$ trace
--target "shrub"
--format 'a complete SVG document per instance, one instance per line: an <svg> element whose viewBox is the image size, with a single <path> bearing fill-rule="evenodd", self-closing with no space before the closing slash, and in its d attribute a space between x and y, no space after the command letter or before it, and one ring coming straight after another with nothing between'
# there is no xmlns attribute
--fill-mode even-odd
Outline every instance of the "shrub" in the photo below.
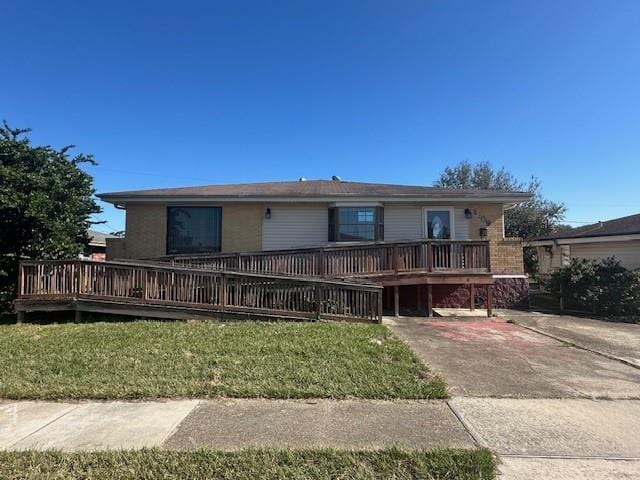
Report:
<svg viewBox="0 0 640 480"><path fill-rule="evenodd" d="M569 265L560 268L552 274L548 284L548 289L555 293L562 294L568 307L614 317L631 317L640 315L640 270L631 271L625 268L615 258L608 258L599 262L582 259L572 259Z"/></svg>

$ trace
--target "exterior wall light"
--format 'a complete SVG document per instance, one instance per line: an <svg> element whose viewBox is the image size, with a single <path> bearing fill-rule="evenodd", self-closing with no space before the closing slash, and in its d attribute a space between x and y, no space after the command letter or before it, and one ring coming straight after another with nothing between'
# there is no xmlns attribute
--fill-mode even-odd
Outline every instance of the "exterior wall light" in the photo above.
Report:
<svg viewBox="0 0 640 480"><path fill-rule="evenodd" d="M266 208L264 213L265 219L270 219L271 217L271 210L270 208Z"/></svg>
<svg viewBox="0 0 640 480"><path fill-rule="evenodd" d="M486 238L488 234L488 231L486 227L481 227L479 230L480 237L482 238Z"/></svg>
<svg viewBox="0 0 640 480"><path fill-rule="evenodd" d="M464 210L464 214L465 218L470 219L472 218L472 211L468 208Z"/></svg>

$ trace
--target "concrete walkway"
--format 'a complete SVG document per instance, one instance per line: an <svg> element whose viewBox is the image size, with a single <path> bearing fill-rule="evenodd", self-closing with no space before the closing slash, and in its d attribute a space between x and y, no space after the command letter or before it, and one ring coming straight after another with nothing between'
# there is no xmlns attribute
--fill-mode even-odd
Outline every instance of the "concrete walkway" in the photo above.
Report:
<svg viewBox="0 0 640 480"><path fill-rule="evenodd" d="M198 401L190 400L161 402L114 402L66 403L31 401L4 403L0 405L0 450L50 449L68 450L131 449L161 446L178 425L197 405Z"/></svg>
<svg viewBox="0 0 640 480"><path fill-rule="evenodd" d="M640 479L640 416L640 401L628 400L544 399L502 399L457 397L449 401L451 407L480 445L490 448L499 455L500 461L501 480L530 480L534 478L557 480L591 479L595 480Z"/></svg>
<svg viewBox="0 0 640 480"><path fill-rule="evenodd" d="M313 400L223 400L193 400L158 402L93 402L87 403L15 402L0 405L0 449L9 450L37 449L90 450L154 447L162 446L174 449L205 447L227 450L255 447L323 447L367 449L401 446L408 448L473 447L475 443L444 401L421 401Z"/></svg>
<svg viewBox="0 0 640 480"><path fill-rule="evenodd" d="M395 446L414 448L459 447L463 448L488 447L500 456L501 480L560 479L595 479L640 478L640 401L628 400L613 401L577 399L506 399L457 397L448 401L286 400L233 399L154 402L97 402L67 403L45 402L12 402L0 404L0 450L57 449L68 451L161 447L180 450L204 447L226 450L233 450L251 447L374 449Z"/></svg>
<svg viewBox="0 0 640 480"><path fill-rule="evenodd" d="M597 319L529 312L524 312L517 314L510 311L505 311L500 313L525 327L560 340L620 361L640 369L640 325L623 323L609 322Z"/></svg>

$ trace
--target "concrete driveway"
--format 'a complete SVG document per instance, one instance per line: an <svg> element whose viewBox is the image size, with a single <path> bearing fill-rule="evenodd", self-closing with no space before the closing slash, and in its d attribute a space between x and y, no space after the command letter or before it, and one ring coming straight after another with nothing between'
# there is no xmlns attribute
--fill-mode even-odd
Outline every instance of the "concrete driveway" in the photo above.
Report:
<svg viewBox="0 0 640 480"><path fill-rule="evenodd" d="M400 319L388 318L384 321L408 343L419 356L447 381L452 396L531 398L598 398L627 399L640 398L640 370L620 362L583 350L572 347L562 342L500 319L434 319L401 317Z"/></svg>
<svg viewBox="0 0 640 480"><path fill-rule="evenodd" d="M499 313L505 318L511 318L519 324L570 343L623 361L640 368L640 325L635 324L617 323L595 319L560 315L544 314L532 312L522 312L504 311Z"/></svg>
<svg viewBox="0 0 640 480"><path fill-rule="evenodd" d="M637 362L638 326L611 324L594 320L501 311L499 319L423 318L385 318L385 323L404 339L421 358L446 380L453 398L448 401L449 406L478 444L492 449L500 458L501 480L527 480L534 478L573 480L578 478L595 480L640 479L640 442L636 433L640 427L640 399L640 369L623 362Z"/></svg>

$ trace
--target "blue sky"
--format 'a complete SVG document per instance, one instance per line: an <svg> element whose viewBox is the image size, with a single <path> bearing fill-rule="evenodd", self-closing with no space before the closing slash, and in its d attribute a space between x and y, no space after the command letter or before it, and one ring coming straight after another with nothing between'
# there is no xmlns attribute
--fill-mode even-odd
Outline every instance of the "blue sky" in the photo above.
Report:
<svg viewBox="0 0 640 480"><path fill-rule="evenodd" d="M80 151L94 154L100 166L89 168L99 192L143 188L340 176L348 180L431 185L444 167L464 160L493 162L525 180L533 174L542 180L545 196L568 204L567 221L589 222L640 212L640 2L636 0L595 1L443 1L332 1L134 2L33 2L3 2L0 15L3 72L0 76L0 117L19 127L31 127L33 141L58 146L74 143ZM123 229L124 213L105 205L103 231Z"/></svg>

